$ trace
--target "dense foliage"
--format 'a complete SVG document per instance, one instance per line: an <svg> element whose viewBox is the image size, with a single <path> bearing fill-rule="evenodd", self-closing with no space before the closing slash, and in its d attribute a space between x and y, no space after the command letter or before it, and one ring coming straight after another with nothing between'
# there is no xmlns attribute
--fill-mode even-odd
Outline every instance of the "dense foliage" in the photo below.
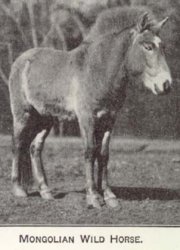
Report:
<svg viewBox="0 0 180 250"><path fill-rule="evenodd" d="M0 91L0 132L11 132L12 120L10 112L8 91L7 87L8 81L8 77L12 63L18 55L29 48L41 46L51 46L59 49L70 50L78 46L89 31L99 13L105 9L118 6L131 5L144 5L152 9L158 19L169 16L170 20L160 35L166 44L166 52L168 63L171 69L174 81L174 89L171 94L165 97L155 97L150 93L135 89L130 86L128 92L128 97L122 111L119 116L115 129L115 134L125 134L138 136L161 137L172 137L176 138L180 137L180 116L179 112L180 100L180 70L179 72L180 64L180 28L180 4L178 0L82 0L0 0ZM67 123L64 129L65 134L76 134L78 130L76 125Z"/></svg>

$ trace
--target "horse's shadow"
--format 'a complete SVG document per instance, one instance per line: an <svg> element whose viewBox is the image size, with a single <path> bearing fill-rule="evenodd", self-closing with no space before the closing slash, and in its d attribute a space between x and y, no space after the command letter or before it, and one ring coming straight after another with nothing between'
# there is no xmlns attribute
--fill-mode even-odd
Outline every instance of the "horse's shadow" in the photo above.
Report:
<svg viewBox="0 0 180 250"><path fill-rule="evenodd" d="M129 201L133 201L133 200L138 201L147 200L145 199L154 200L168 201L171 200L179 200L180 198L180 190L167 189L163 188L158 188L140 187L112 187L112 191L114 192L118 199L121 199ZM54 196L55 199L60 199L66 196L66 195L71 192L67 192L69 191L61 193L56 193ZM85 194L85 190L81 190L77 191L73 191L76 193L81 193Z"/></svg>
<svg viewBox="0 0 180 250"><path fill-rule="evenodd" d="M176 200L180 199L180 190L167 189L163 188L158 188L140 187L112 187L113 192L114 192L117 197L118 198L126 200L131 200L129 201L135 200L140 201L148 199L153 200L158 200L165 201L172 200Z"/></svg>
<svg viewBox="0 0 180 250"><path fill-rule="evenodd" d="M65 192L57 193L55 191L54 198L57 199L61 199L65 197L69 192ZM31 197L41 197L39 192L37 191L33 191L29 193L28 196ZM80 191L75 191L77 193Z"/></svg>

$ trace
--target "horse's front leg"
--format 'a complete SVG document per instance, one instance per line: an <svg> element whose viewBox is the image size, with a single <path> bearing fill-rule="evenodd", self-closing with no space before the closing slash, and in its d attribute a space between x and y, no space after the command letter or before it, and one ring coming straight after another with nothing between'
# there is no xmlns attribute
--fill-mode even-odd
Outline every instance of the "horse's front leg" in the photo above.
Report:
<svg viewBox="0 0 180 250"><path fill-rule="evenodd" d="M98 147L98 153L97 157L98 163L98 190L101 192L103 192L105 202L108 207L117 208L119 208L119 203L114 193L112 192L108 182L108 167L107 169L109 158L109 145L111 133L111 131L106 131L103 135L99 135L98 142L99 146Z"/></svg>
<svg viewBox="0 0 180 250"><path fill-rule="evenodd" d="M85 146L85 162L86 182L86 198L88 207L101 208L102 198L98 192L96 191L96 187L94 177L94 165L96 157L96 143L94 131L94 127L91 121L83 125L83 128L81 125L81 132L84 140Z"/></svg>

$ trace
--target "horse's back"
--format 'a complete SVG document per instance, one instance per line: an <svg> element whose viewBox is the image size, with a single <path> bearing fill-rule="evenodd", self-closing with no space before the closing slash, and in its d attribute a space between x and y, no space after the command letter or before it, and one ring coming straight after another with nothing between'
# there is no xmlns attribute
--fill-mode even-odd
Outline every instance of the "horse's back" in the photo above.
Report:
<svg viewBox="0 0 180 250"><path fill-rule="evenodd" d="M14 76L17 72L18 70L21 74L27 65L25 64L29 64L29 68L28 71L31 75L31 79L32 77L35 85L36 84L42 80L46 79L51 78L51 83L57 75L57 72L60 72L61 68L63 70L66 66L68 59L68 53L63 51L60 51L48 48L35 48L27 51L20 55L13 64L10 75L10 79L9 83L11 86L12 82L11 80L12 80Z"/></svg>

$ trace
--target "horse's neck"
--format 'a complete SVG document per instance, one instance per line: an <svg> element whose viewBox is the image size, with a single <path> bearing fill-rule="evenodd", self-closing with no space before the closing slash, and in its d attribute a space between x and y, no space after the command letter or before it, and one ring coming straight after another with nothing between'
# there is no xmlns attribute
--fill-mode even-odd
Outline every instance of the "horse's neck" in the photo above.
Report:
<svg viewBox="0 0 180 250"><path fill-rule="evenodd" d="M89 45L87 56L89 57L89 62L88 66L94 68L92 67L96 67L96 73L99 74L99 77L102 76L102 81L104 76L104 82L111 85L111 89L113 87L113 83L114 83L116 88L119 81L120 84L122 77L123 79L126 72L125 71L125 65L128 48L129 48L131 41L129 30L125 30L125 31L118 34L109 35L104 37L104 39L96 42L92 43L92 45Z"/></svg>
<svg viewBox="0 0 180 250"><path fill-rule="evenodd" d="M88 92L93 94L92 98L100 100L107 100L106 104L113 106L115 106L118 99L122 100L121 96L124 96L126 88L125 73L125 67L124 67L126 55L128 48L129 32L123 32L123 34L107 36L102 40L98 40L94 42L85 44L80 49L77 54L76 57L82 53L84 53L84 58L83 68L82 72L85 72L85 84L88 86L85 88L92 90Z"/></svg>

